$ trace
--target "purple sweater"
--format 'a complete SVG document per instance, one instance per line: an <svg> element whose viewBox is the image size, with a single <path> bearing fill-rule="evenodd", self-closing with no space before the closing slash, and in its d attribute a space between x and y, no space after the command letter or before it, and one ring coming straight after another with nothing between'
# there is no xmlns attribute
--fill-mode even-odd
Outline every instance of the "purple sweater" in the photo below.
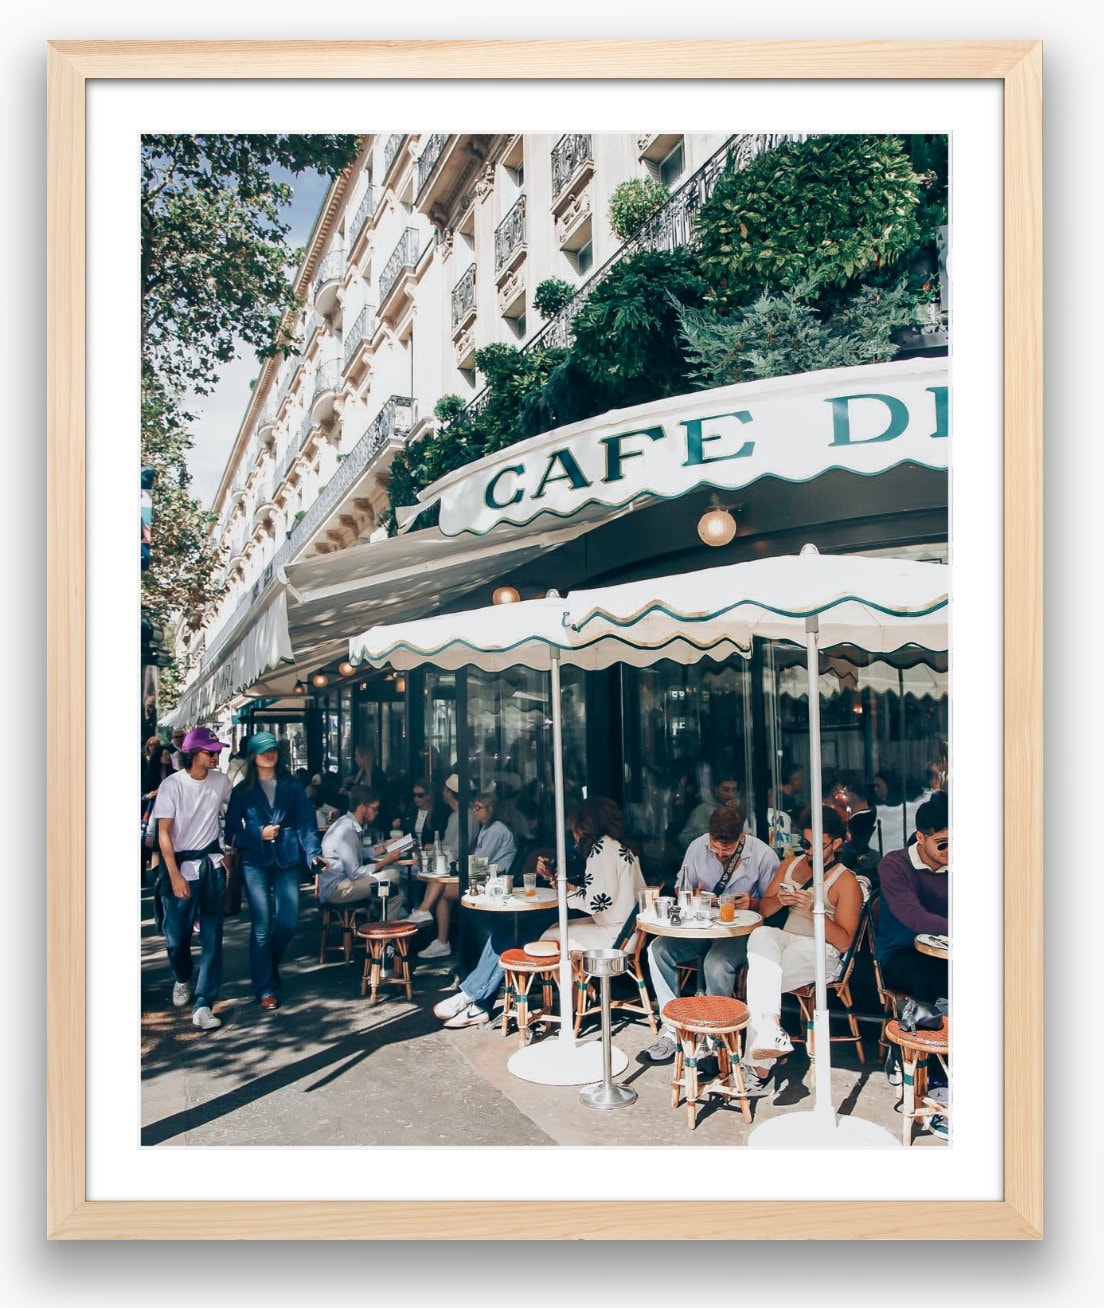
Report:
<svg viewBox="0 0 1104 1308"><path fill-rule="evenodd" d="M879 962L900 948L912 948L914 937L920 933L946 934L948 930L948 874L934 872L925 867L918 869L914 867L908 849L899 849L885 855L878 866L881 899L877 928L876 951Z"/></svg>

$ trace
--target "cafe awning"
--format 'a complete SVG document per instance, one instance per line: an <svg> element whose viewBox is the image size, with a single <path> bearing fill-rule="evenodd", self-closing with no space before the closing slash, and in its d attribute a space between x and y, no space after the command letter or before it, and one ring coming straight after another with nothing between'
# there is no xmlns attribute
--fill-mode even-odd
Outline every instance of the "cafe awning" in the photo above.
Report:
<svg viewBox="0 0 1104 1308"><path fill-rule="evenodd" d="M435 528L357 546L287 566L278 576L277 592L260 615L230 639L215 668L190 688L171 715L173 722L188 725L204 721L243 690L262 695L288 695L298 677L346 656L350 639L368 626L431 614L513 570L580 537L611 515L591 510L568 523L544 529L539 523L519 528L506 525L467 545L447 538Z"/></svg>

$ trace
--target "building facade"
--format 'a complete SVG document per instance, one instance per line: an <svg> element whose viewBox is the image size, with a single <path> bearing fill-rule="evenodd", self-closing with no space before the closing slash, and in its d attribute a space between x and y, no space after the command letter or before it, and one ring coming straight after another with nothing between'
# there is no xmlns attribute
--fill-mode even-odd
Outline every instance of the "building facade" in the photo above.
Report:
<svg viewBox="0 0 1104 1308"><path fill-rule="evenodd" d="M628 507L591 506L566 524L498 522L481 537L414 531L396 539L387 533L389 467L397 452L435 432L437 401L455 394L477 413L484 394L475 351L494 342L525 349L570 341L572 319L591 288L638 248L671 249L693 241L695 216L724 168L743 165L784 138L717 134L533 134L364 135L357 164L327 193L296 280L306 308L295 325L296 353L263 365L215 496L216 536L226 555L222 594L177 649L192 668L174 721L211 721L238 735L263 726L278 732L292 765L339 778L352 771L354 746L369 745L390 778L440 780L461 764L476 785L498 787L519 836L547 838L550 810L546 680L526 671L494 678L463 673L366 674L348 662L348 642L371 622L485 604L500 583L530 594L794 551L811 538L824 550L947 558L947 456L889 459L859 471L838 460L795 482L780 463L736 494L740 533L721 550L701 543L696 527L714 492L740 483L700 476L679 487L651 486ZM611 792L624 806L651 872L662 873L679 857L679 820L725 772L737 778L751 820L762 822L786 770L801 763L806 704L787 689L788 651L768 646L746 661L565 676L568 770L577 793ZM946 744L948 707L946 669L845 669L825 690L827 761L843 776L893 772L898 799ZM636 177L662 181L673 196L627 244L610 227L610 199L618 184ZM581 289L565 310L546 322L534 308L535 288L551 277ZM947 350L935 338L917 357L938 360Z"/></svg>

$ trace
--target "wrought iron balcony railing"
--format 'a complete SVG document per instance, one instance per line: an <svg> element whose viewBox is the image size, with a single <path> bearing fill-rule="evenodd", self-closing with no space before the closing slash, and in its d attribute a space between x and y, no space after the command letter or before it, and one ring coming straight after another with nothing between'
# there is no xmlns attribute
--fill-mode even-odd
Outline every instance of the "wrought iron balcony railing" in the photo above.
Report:
<svg viewBox="0 0 1104 1308"><path fill-rule="evenodd" d="M465 271L451 292L451 325L454 333L475 307L476 283L476 266L473 262Z"/></svg>
<svg viewBox="0 0 1104 1308"><path fill-rule="evenodd" d="M395 133L390 135L385 143L383 153L383 164L384 176L389 171L407 134L403 133Z"/></svg>
<svg viewBox="0 0 1104 1308"><path fill-rule="evenodd" d="M584 164L592 160L592 138L590 134L569 134L562 137L553 149L551 154L552 188L554 201L560 197L568 184Z"/></svg>
<svg viewBox="0 0 1104 1308"><path fill-rule="evenodd" d="M449 138L449 134L434 134L429 137L417 161L417 192L421 192L441 155Z"/></svg>
<svg viewBox="0 0 1104 1308"><path fill-rule="evenodd" d="M339 248L329 252L320 262L313 287L313 296L317 298L320 288L328 282L341 279L345 272L345 251Z"/></svg>
<svg viewBox="0 0 1104 1308"><path fill-rule="evenodd" d="M311 432L316 425L310 412L304 414L300 425L296 445L297 452L303 448L307 441Z"/></svg>
<svg viewBox="0 0 1104 1308"><path fill-rule="evenodd" d="M347 237L350 247L359 237L368 220L375 212L379 198L377 188L369 184L354 215Z"/></svg>
<svg viewBox="0 0 1104 1308"><path fill-rule="evenodd" d="M495 231L495 266L496 276L507 263L514 251L525 242L526 197L523 193L517 200Z"/></svg>
<svg viewBox="0 0 1104 1308"><path fill-rule="evenodd" d="M341 370L341 364L336 360L329 360L319 365L315 373L312 397L312 404L321 395L327 392L340 390L342 385Z"/></svg>
<svg viewBox="0 0 1104 1308"><path fill-rule="evenodd" d="M370 306L364 306L346 336L343 353L343 369L347 369L356 351L362 344L371 339L375 328L375 309Z"/></svg>
<svg viewBox="0 0 1104 1308"><path fill-rule="evenodd" d="M416 229L407 227L384 267L379 280L379 301L381 306L394 287L403 269L415 265L419 254L418 243L418 234Z"/></svg>

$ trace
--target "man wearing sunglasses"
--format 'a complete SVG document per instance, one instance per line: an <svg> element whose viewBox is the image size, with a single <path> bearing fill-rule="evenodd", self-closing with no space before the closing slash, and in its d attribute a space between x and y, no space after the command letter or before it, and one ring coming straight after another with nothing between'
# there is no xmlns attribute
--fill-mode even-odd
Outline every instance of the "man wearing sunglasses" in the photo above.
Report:
<svg viewBox="0 0 1104 1308"><path fill-rule="evenodd" d="M881 902L878 915L876 954L885 987L931 1004L948 996L948 962L916 951L913 938L920 933L948 934L948 883L949 861L948 801L947 792L938 791L916 811L916 843L888 854L879 863Z"/></svg>

